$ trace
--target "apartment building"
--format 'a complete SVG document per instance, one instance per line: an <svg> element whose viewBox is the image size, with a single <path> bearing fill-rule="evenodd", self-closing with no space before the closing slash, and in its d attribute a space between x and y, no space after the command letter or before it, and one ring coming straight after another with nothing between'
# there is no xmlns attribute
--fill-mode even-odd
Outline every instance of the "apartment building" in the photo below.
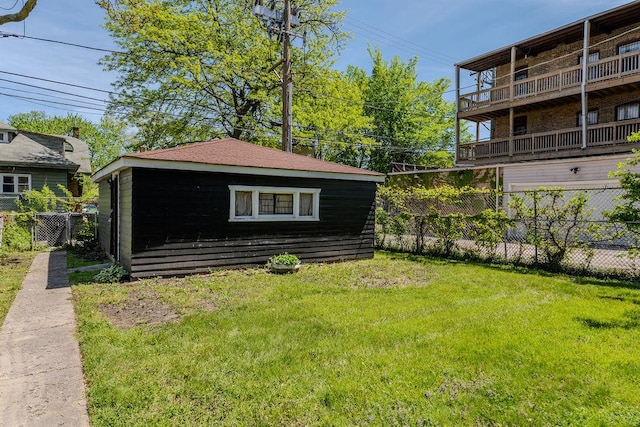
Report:
<svg viewBox="0 0 640 427"><path fill-rule="evenodd" d="M457 118L457 136L461 127L466 126L476 135L472 142L462 142L458 136L456 146L456 165L462 167L475 168L494 168L503 188L514 191L542 185L570 188L597 188L617 184L607 176L618 164L631 156L632 149L640 148L640 144L628 142L627 137L640 129L640 0L624 5L456 64ZM471 86L461 87L461 76L474 75L476 83Z"/></svg>

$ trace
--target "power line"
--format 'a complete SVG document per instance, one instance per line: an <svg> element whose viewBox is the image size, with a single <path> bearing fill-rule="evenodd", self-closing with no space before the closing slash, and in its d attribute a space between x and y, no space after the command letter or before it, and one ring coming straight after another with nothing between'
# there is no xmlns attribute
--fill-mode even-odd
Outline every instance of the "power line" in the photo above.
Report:
<svg viewBox="0 0 640 427"><path fill-rule="evenodd" d="M81 48L89 50L104 52L109 53L122 53L124 52L114 51L114 50L95 47L80 44L49 39L37 37L11 33L0 31L0 37L13 37L23 39L29 39L51 43L59 44L69 46Z"/></svg>

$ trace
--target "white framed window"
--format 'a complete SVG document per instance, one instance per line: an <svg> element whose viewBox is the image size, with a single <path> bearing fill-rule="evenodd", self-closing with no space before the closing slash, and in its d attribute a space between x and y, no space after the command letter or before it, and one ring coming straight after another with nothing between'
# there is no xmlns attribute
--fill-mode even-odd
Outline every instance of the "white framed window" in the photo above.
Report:
<svg viewBox="0 0 640 427"><path fill-rule="evenodd" d="M230 210L229 221L319 221L319 197L321 190L316 188L263 187L230 185Z"/></svg>
<svg viewBox="0 0 640 427"><path fill-rule="evenodd" d="M1 174L0 174L0 184L1 182L0 193L3 194L18 194L22 193L31 189L31 175Z"/></svg>
<svg viewBox="0 0 640 427"><path fill-rule="evenodd" d="M597 110L591 110L587 112L587 125L595 125L599 123L599 111ZM578 127L582 126L582 119L583 117L581 112L580 111L577 115L577 117Z"/></svg>

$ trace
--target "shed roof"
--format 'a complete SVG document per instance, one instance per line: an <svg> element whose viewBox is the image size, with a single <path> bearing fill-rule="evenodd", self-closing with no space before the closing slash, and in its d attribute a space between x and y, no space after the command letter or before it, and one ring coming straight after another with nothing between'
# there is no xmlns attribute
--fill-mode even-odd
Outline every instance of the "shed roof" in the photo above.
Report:
<svg viewBox="0 0 640 427"><path fill-rule="evenodd" d="M386 175L380 173L286 152L245 142L232 138L224 138L176 147L123 155L117 160L106 166L94 175L94 179L98 180L115 171L128 167L161 167L167 169L223 171L259 175L306 176L313 174L321 174L323 178L354 179L376 181L383 181Z"/></svg>
<svg viewBox="0 0 640 427"><path fill-rule="evenodd" d="M552 49L561 43L572 43L583 39L584 23L588 19L591 23L591 35L607 33L614 29L637 23L640 15L640 1L635 1L600 13L527 39L456 64L461 68L479 72L487 70L497 66L509 63L511 56L511 48L514 46L518 48L519 56L534 55L540 52Z"/></svg>

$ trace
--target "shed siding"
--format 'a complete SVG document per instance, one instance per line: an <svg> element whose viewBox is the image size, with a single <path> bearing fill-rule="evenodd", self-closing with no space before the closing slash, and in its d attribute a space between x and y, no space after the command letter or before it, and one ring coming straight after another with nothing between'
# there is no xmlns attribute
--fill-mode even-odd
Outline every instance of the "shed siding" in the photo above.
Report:
<svg viewBox="0 0 640 427"><path fill-rule="evenodd" d="M119 261L127 270L131 270L132 226L132 195L133 191L132 180L132 169L123 170L119 175L119 250L120 257Z"/></svg>
<svg viewBox="0 0 640 427"><path fill-rule="evenodd" d="M300 178L288 178L142 169L133 169L133 231L131 273L134 278L159 275L177 275L195 272L205 272L212 268L253 266L266 263L270 256L283 252L296 253L304 262L314 262L369 258L373 256L374 211L375 207L375 183L367 182ZM229 222L229 185L320 188L320 222Z"/></svg>
<svg viewBox="0 0 640 427"><path fill-rule="evenodd" d="M109 254L110 236L110 224L109 217L110 219L111 193L109 184L106 179L99 182L98 223L98 230L100 243L105 252Z"/></svg>

